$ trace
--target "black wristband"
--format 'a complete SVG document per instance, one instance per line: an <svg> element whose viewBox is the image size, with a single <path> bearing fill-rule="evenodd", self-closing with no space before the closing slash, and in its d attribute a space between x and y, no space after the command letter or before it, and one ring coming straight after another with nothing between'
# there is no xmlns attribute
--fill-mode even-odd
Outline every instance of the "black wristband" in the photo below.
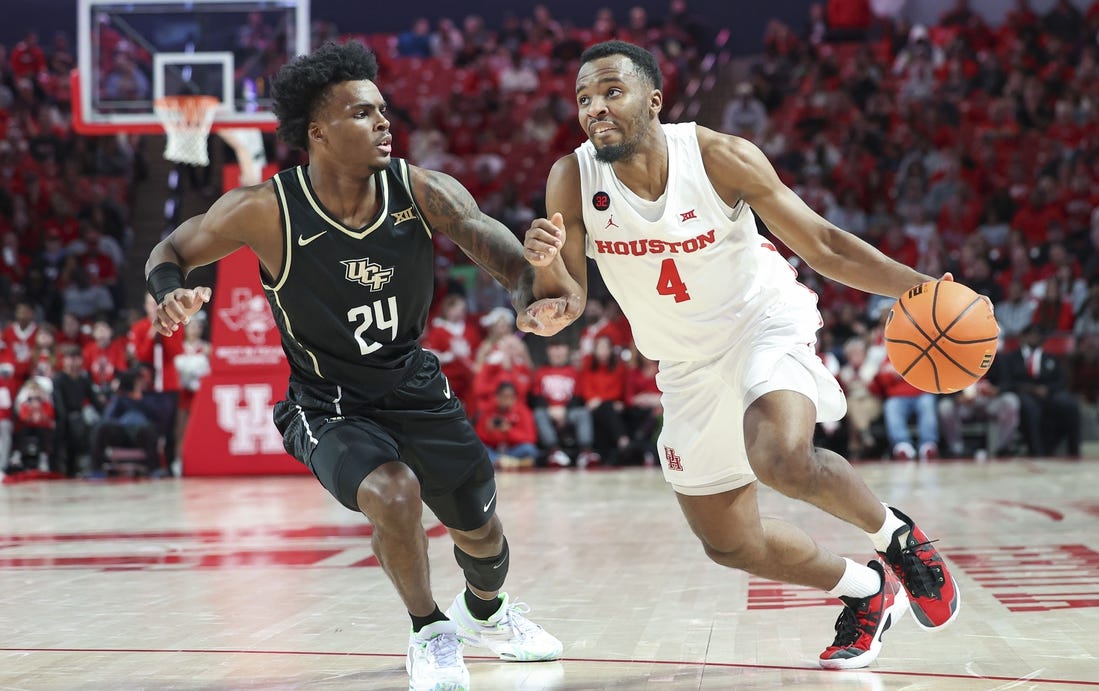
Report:
<svg viewBox="0 0 1099 691"><path fill-rule="evenodd" d="M181 266L173 262L163 262L155 267L149 272L146 283L148 292L153 296L158 305L162 303L165 296L174 290L184 286L184 276Z"/></svg>

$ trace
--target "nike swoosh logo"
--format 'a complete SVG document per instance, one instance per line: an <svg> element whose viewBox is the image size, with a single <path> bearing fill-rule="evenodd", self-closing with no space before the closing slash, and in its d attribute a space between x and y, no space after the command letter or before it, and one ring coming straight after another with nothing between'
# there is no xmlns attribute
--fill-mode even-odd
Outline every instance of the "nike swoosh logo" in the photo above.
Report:
<svg viewBox="0 0 1099 691"><path fill-rule="evenodd" d="M444 391L444 395L447 399L451 399L451 391L449 381L444 375L445 388Z"/></svg>
<svg viewBox="0 0 1099 691"><path fill-rule="evenodd" d="M482 511L487 512L492 505L494 500L497 492L494 488L494 492L489 501L484 506Z"/></svg>
<svg viewBox="0 0 1099 691"><path fill-rule="evenodd" d="M303 247L326 234L326 232L322 232L308 238L306 238L303 236L298 236L297 241L298 246Z"/></svg>

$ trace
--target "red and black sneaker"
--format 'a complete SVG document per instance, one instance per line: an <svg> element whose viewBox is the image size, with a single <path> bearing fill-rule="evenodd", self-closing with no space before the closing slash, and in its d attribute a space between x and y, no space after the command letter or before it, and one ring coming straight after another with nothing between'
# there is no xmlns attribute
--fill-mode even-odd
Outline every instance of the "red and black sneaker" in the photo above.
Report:
<svg viewBox="0 0 1099 691"><path fill-rule="evenodd" d="M918 625L925 629L936 629L947 625L955 619L960 608L960 593L941 556L930 540L914 523L909 517L895 508L888 508L906 524L895 532L886 552L878 553L903 584L909 596L913 615Z"/></svg>
<svg viewBox="0 0 1099 691"><path fill-rule="evenodd" d="M877 559L868 563L869 567L882 574L883 586L876 594L863 598L840 597L845 606L835 624L836 636L834 642L820 655L819 664L826 669L853 669L866 667L876 659L880 650L884 633L904 615L909 606L909 601L903 586L891 571L885 569Z"/></svg>

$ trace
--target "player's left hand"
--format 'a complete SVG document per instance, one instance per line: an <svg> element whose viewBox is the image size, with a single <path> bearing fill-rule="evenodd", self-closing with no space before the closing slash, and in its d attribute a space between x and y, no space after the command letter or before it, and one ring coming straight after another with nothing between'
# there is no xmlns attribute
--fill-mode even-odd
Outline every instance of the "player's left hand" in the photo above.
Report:
<svg viewBox="0 0 1099 691"><path fill-rule="evenodd" d="M582 311L582 306L579 296L572 295L567 297L549 298L543 298L532 303L525 309L518 312L516 319L516 327L522 331L540 336L547 337L555 335L578 318Z"/></svg>
<svg viewBox="0 0 1099 691"><path fill-rule="evenodd" d="M540 218L533 221L524 238L524 254L528 262L537 267L548 267L560 253L560 248L564 246L565 232L562 213L556 212L550 219Z"/></svg>

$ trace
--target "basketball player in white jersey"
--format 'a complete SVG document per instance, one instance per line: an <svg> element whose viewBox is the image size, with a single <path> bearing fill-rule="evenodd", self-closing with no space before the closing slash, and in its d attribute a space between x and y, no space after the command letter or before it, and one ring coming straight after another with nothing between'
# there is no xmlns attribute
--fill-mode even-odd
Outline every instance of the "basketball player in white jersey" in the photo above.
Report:
<svg viewBox="0 0 1099 691"><path fill-rule="evenodd" d="M814 354L815 331L822 325L814 293L796 281L796 272L756 230L753 209L781 241L821 274L864 291L895 297L932 278L898 263L818 216L781 181L765 156L751 142L693 124L660 124L662 78L652 53L631 44L613 41L593 46L583 53L575 87L580 123L590 140L556 163L548 177L546 205L553 219L536 219L525 236L525 253L536 269L535 296L586 295L586 255L594 259L608 287L630 321L639 350L661 364L658 376L665 416L659 443L664 476L674 489L686 519L713 561L763 578L821 588L844 601L834 641L819 657L827 668L862 668L877 658L883 633L911 607L917 622L926 629L944 626L958 615L958 589L936 549L906 515L879 502L844 458L812 445L815 422L838 420L847 412L841 387ZM793 525L758 514L756 480L788 496L811 503L866 532L880 556L865 565L831 554Z"/></svg>

